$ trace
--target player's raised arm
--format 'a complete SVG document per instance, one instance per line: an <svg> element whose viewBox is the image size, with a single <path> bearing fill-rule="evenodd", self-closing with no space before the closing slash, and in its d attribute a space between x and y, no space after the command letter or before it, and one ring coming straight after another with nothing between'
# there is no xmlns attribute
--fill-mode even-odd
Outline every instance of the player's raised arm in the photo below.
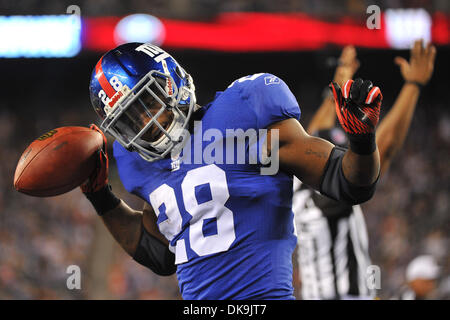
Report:
<svg viewBox="0 0 450 320"><path fill-rule="evenodd" d="M338 147L322 139L308 135L298 121L294 119L285 120L272 125L269 129L279 129L279 162L282 169L297 176L300 180L334 199L354 204L361 203L371 198L375 190L375 186L380 170L379 154L375 139L375 128L378 122L382 97L380 89L368 81L357 79L346 81L342 91L338 84L334 83L330 85L334 96L336 111L340 124L346 132L350 142L350 148L346 150Z"/></svg>
<svg viewBox="0 0 450 320"><path fill-rule="evenodd" d="M146 205L142 211L137 211L129 207L125 202L114 195L108 182L108 170L109 162L106 147L106 138L101 130L96 126L92 124L91 129L98 131L103 135L104 143L103 149L99 151L99 156L96 170L88 180L81 186L81 190L92 204L98 214L102 219L105 225L115 239L121 246L134 260L150 269L159 275L172 275L176 270L174 254L169 251L167 239L160 233L156 225L156 217L151 206Z"/></svg>
<svg viewBox="0 0 450 320"><path fill-rule="evenodd" d="M336 118L334 99L331 91L327 87L326 89L325 96L322 103L319 108L315 113L307 127L306 131L311 135L320 130L329 129L335 126ZM342 87L346 81L352 79L360 65L357 56L356 49L352 46L346 46L342 51L341 55L338 60L338 65L334 73L333 82L337 83Z"/></svg>
<svg viewBox="0 0 450 320"><path fill-rule="evenodd" d="M429 44L424 49L422 40L417 40L411 50L409 62L403 58L399 57L395 58L395 63L399 65L402 76L405 82L394 104L389 112L382 120L377 130L376 139L380 154L381 168L381 175L389 168L392 159L402 146L408 132L419 96L421 87L427 84L433 73L436 51L435 47Z"/></svg>

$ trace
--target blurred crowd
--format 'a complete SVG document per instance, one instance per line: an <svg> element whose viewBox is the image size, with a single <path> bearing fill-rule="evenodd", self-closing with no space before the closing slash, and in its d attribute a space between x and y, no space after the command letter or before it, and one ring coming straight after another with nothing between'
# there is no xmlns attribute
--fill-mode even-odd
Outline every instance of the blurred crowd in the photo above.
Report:
<svg viewBox="0 0 450 320"><path fill-rule="evenodd" d="M31 81L32 85L21 93L18 83L0 105L0 299L180 299L176 276L160 277L134 262L114 241L91 206L78 189L57 197L47 198L35 198L18 193L13 186L14 170L20 155L31 141L50 129L61 126L74 125L86 126L95 120L95 114L88 104L87 81L89 71L76 75L77 69L86 69L75 62L62 67L47 68L46 81ZM381 290L377 293L381 299L390 299L405 284L405 271L409 262L418 255L427 254L435 256L442 270L436 297L449 298L449 256L450 167L448 161L450 154L450 116L447 103L438 96L430 94L420 100L406 142L389 171L381 180L374 198L363 206L368 228L372 263L381 268ZM291 87L302 103L302 123L304 127L320 100L321 87L314 91L306 87L302 93L295 91L295 83ZM118 178L114 160L111 155L110 181L116 193L135 209L141 209L142 201L126 193ZM81 268L81 290L68 290L66 282L69 276L67 269L72 264ZM386 108L391 104L395 93L386 85ZM199 78L198 90L211 91L218 88L208 88L208 82ZM303 82L310 83L310 72L296 75ZM74 82L66 83L60 79L68 79L70 74ZM74 91L77 83L81 83L79 91ZM297 278L294 283L297 290L299 285ZM59 82L62 87L52 88ZM2 68L9 73L5 63ZM316 100L316 106L308 102ZM89 68L94 64L89 60ZM31 70L29 76L34 79Z"/></svg>
<svg viewBox="0 0 450 320"><path fill-rule="evenodd" d="M301 12L309 14L333 18L344 14L359 17L366 15L366 10L369 5L378 5L381 9L394 8L424 8L430 12L438 11L445 12L450 12L450 3L446 0L341 0L280 0L276 1L266 0L229 0L225 1L217 0L133 0L126 1L116 0L62 0L58 1L40 0L0 0L0 12L5 15L20 14L65 14L68 6L77 4L81 9L81 15L92 16L124 15L131 13L146 13L165 18L192 19L211 19L223 12L237 12L241 11L250 12Z"/></svg>

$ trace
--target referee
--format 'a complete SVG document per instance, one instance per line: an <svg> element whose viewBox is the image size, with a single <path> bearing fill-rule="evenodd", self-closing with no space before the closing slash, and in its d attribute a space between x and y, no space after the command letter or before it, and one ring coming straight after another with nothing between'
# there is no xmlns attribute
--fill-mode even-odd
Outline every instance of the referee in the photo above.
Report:
<svg viewBox="0 0 450 320"><path fill-rule="evenodd" d="M301 299L373 299L376 295L376 291L367 285L367 269L371 264L369 253L368 235L363 214L360 205L353 206L338 202L319 194L296 179L294 183L293 210L295 217L295 226L298 237L297 254L301 283ZM402 76L405 82L394 104L377 129L376 141L380 152L381 175L387 170L393 157L401 147L407 135L421 89L430 79L433 71L436 48L430 44L424 47L422 40L417 40L411 49L409 62L401 57L395 58L395 63L399 65ZM332 96L327 95L308 127L308 133L319 136L339 146L347 146L345 133L335 125L336 119L334 102ZM353 77L359 67L355 47L349 46L343 49L333 80L341 85Z"/></svg>

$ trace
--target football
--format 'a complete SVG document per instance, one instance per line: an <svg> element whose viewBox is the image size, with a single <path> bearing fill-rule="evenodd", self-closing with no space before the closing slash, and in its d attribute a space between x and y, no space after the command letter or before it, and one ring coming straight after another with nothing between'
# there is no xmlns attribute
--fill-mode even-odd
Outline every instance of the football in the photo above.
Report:
<svg viewBox="0 0 450 320"><path fill-rule="evenodd" d="M56 196L67 192L75 188L83 183L88 178L95 168L96 162L96 153L102 146L103 142L102 135L98 132L85 127L68 126L54 129L44 134L31 143L22 154L19 160L15 171L14 182L14 186L17 191L31 196L44 197Z"/></svg>

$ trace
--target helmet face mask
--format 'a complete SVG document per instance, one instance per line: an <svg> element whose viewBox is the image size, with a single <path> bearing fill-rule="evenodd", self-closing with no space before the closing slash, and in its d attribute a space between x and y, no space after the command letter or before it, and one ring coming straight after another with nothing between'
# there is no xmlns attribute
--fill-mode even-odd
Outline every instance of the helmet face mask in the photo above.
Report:
<svg viewBox="0 0 450 320"><path fill-rule="evenodd" d="M128 150L138 152L142 158L148 161L152 161L164 158L170 152L183 141L183 135L186 131L191 115L194 110L196 99L192 79L177 63L174 59L167 54L166 59L157 65L153 62L158 68L151 68L143 77L134 77L139 79L130 89L125 81L109 100L103 101L102 109L99 113L99 99L95 99L96 96L101 97L101 90L97 86L98 96L93 88L94 76L91 82L91 99L97 112L104 119L100 126L102 130L110 134L124 147ZM151 59L144 55L142 59ZM131 53L135 55L143 53ZM100 77L96 73L95 78ZM169 63L172 69L168 68Z"/></svg>

